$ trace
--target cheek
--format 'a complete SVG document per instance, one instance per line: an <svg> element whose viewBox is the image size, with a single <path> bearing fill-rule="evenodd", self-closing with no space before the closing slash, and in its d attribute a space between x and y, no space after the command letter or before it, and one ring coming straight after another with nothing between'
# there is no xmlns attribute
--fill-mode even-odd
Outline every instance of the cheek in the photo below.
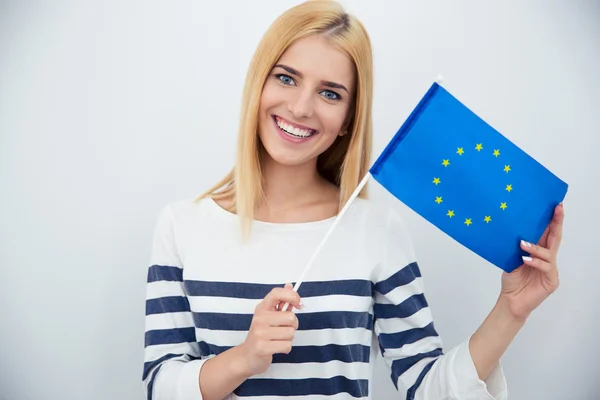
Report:
<svg viewBox="0 0 600 400"><path fill-rule="evenodd" d="M324 111L321 115L321 119L326 130L328 134L333 134L337 135L341 131L348 112L348 107L340 105L336 107L330 107Z"/></svg>
<svg viewBox="0 0 600 400"><path fill-rule="evenodd" d="M260 103L260 111L266 112L270 108L274 106L277 102L278 94L278 88L268 81L264 86L261 96Z"/></svg>

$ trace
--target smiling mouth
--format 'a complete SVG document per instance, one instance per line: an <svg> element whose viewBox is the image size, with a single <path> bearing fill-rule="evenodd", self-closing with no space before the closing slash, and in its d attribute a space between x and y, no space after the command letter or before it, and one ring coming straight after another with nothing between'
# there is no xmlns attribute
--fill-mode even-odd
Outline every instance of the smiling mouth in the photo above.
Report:
<svg viewBox="0 0 600 400"><path fill-rule="evenodd" d="M308 138L318 133L316 130L304 127L301 127L291 124L280 117L273 115L273 118L275 122L280 129L287 134L296 138Z"/></svg>

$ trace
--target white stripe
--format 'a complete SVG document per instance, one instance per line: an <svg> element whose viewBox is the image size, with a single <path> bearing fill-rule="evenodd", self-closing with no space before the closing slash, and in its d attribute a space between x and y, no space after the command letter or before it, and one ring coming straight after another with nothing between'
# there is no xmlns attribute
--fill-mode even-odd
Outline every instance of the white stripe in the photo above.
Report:
<svg viewBox="0 0 600 400"><path fill-rule="evenodd" d="M188 328L188 327L193 328L194 324L190 313L186 312L179 312L177 313L164 313L148 315L145 320L146 331L155 330L165 329Z"/></svg>
<svg viewBox="0 0 600 400"><path fill-rule="evenodd" d="M175 281L155 281L147 284L147 290L146 299L153 299L165 297L178 296L183 296L184 294L182 290L182 283Z"/></svg>
<svg viewBox="0 0 600 400"><path fill-rule="evenodd" d="M416 363L403 374L398 378L399 387L405 386L407 389L413 386L416 381L424 368L432 361L440 357L429 357L420 360ZM441 361L436 362L442 362Z"/></svg>
<svg viewBox="0 0 600 400"><path fill-rule="evenodd" d="M320 312L339 311L341 310L348 311L364 312L372 310L372 298L364 296L336 295L302 298L301 301L304 305L304 309L298 310L294 309L295 313L300 314L306 312ZM190 307L195 312L210 312L221 313L244 314L254 314L256 306L263 300L222 297L189 296Z"/></svg>
<svg viewBox="0 0 600 400"><path fill-rule="evenodd" d="M394 359L408 357L416 354L429 352L434 350L438 348L442 348L442 342L440 336L430 336L432 337L427 337L413 343L407 344L398 349L392 348L386 348L383 355L386 358Z"/></svg>
<svg viewBox="0 0 600 400"><path fill-rule="evenodd" d="M154 361L160 358L169 353L176 354L188 354L194 357L200 357L199 350L197 344L183 343L176 343L178 344L155 345L146 347L145 350L144 362Z"/></svg>
<svg viewBox="0 0 600 400"><path fill-rule="evenodd" d="M408 299L411 296L423 293L422 286L422 278L418 277L412 282L406 285L400 286L397 287L385 295L382 295L376 291L375 302L379 304L392 304L397 305Z"/></svg>
<svg viewBox="0 0 600 400"><path fill-rule="evenodd" d="M375 330L377 334L382 333L395 333L404 331L415 328L421 328L426 326L433 321L429 307L425 307L414 314L406 318L377 319L375 324Z"/></svg>
<svg viewBox="0 0 600 400"><path fill-rule="evenodd" d="M292 342L293 346L323 346L331 344L342 345L349 345L360 344L366 346L371 346L372 332L364 328L357 328L355 329L333 329L315 330L297 331ZM226 331L202 329L196 329L196 336L199 341L204 341L213 345L222 346L235 346L243 343L247 335L247 331Z"/></svg>
<svg viewBox="0 0 600 400"><path fill-rule="evenodd" d="M253 376L253 378L284 379L308 379L313 378L326 379L341 375L349 379L369 379L370 373L369 363L360 362L350 363L346 363L337 360L324 363L300 363L296 364L286 363L279 363L271 364L267 371L259 375Z"/></svg>

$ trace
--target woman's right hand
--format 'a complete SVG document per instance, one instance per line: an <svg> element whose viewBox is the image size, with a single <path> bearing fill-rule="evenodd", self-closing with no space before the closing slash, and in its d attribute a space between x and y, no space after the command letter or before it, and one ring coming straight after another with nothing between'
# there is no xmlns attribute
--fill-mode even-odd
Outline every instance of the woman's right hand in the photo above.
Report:
<svg viewBox="0 0 600 400"><path fill-rule="evenodd" d="M288 284L283 288L275 288L256 306L255 311L247 337L240 347L243 358L242 362L247 375L251 376L265 372L272 362L273 354L282 353L287 354L291 351L293 338L298 327L298 319L291 309L292 305L297 309L301 309L300 296L292 288L292 284ZM280 311L286 302L290 304L288 311Z"/></svg>

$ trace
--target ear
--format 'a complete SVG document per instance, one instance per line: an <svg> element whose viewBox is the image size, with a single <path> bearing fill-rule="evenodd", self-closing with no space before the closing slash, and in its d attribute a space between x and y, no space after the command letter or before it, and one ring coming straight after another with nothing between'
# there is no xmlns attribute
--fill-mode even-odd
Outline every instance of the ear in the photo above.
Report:
<svg viewBox="0 0 600 400"><path fill-rule="evenodd" d="M353 124L354 114L354 104L352 104L348 111L340 132L337 136L342 137L348 134L351 130Z"/></svg>
<svg viewBox="0 0 600 400"><path fill-rule="evenodd" d="M352 117L353 116L349 115L348 116L342 125L340 132L338 135L340 137L346 136L349 132L351 128L352 122Z"/></svg>

